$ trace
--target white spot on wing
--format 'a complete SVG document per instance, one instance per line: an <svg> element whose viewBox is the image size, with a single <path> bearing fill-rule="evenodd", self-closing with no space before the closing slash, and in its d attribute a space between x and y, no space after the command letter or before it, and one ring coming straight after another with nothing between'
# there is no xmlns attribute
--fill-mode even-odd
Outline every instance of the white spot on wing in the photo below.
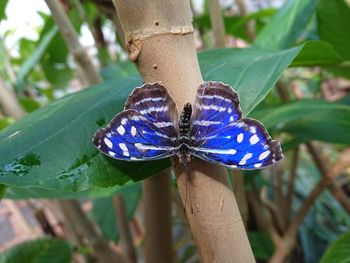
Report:
<svg viewBox="0 0 350 263"><path fill-rule="evenodd" d="M125 125L128 121L128 119L126 118L122 118L121 123L123 125Z"/></svg>
<svg viewBox="0 0 350 263"><path fill-rule="evenodd" d="M125 129L121 124L117 129L117 130L120 135L124 135L125 133Z"/></svg>
<svg viewBox="0 0 350 263"><path fill-rule="evenodd" d="M171 122L155 122L157 123L153 123L156 127L161 128L166 127L173 126L175 125Z"/></svg>
<svg viewBox="0 0 350 263"><path fill-rule="evenodd" d="M237 153L238 152L234 149L217 149L201 148L193 147L192 149L196 151L199 151L208 153L225 154L232 154L232 155Z"/></svg>
<svg viewBox="0 0 350 263"><path fill-rule="evenodd" d="M232 116L230 116L230 120L229 118L230 122L232 122L234 121L234 117Z"/></svg>
<svg viewBox="0 0 350 263"><path fill-rule="evenodd" d="M232 109L230 108L228 108L228 113L232 113Z"/></svg>
<svg viewBox="0 0 350 263"><path fill-rule="evenodd" d="M108 138L104 138L104 143L105 143L107 147L112 149L113 148L113 144Z"/></svg>
<svg viewBox="0 0 350 263"><path fill-rule="evenodd" d="M130 131L132 136L134 137L136 135L137 131L135 127L133 126L132 126Z"/></svg>
<svg viewBox="0 0 350 263"><path fill-rule="evenodd" d="M264 152L259 155L259 160L263 160L264 159L270 154L270 150L268 150Z"/></svg>
<svg viewBox="0 0 350 263"><path fill-rule="evenodd" d="M257 163L253 165L255 166L253 167L258 168L262 166L262 163Z"/></svg>
<svg viewBox="0 0 350 263"><path fill-rule="evenodd" d="M143 102L154 101L152 102L161 101L166 101L166 98L162 97L153 97L149 98L145 98L135 103L134 105L137 106L140 104L145 103Z"/></svg>
<svg viewBox="0 0 350 263"><path fill-rule="evenodd" d="M221 122L217 121L209 121L201 120L197 120L192 123L195 125L205 126L216 125L221 124Z"/></svg>
<svg viewBox="0 0 350 263"><path fill-rule="evenodd" d="M245 165L247 160L251 158L252 157L252 153L249 153L245 154L241 160L240 159L239 165Z"/></svg>
<svg viewBox="0 0 350 263"><path fill-rule="evenodd" d="M252 127L249 127L250 132L254 134L255 134L257 130L255 126L250 126Z"/></svg>
<svg viewBox="0 0 350 263"><path fill-rule="evenodd" d="M250 137L249 141L251 145L253 145L259 142L260 139L259 138L256 133L255 135L254 133L254 135Z"/></svg>
<svg viewBox="0 0 350 263"><path fill-rule="evenodd" d="M201 104L197 103L196 106L198 109L211 110L215 110L221 112L226 111L227 108L225 107L220 107L216 105L209 105Z"/></svg>
<svg viewBox="0 0 350 263"><path fill-rule="evenodd" d="M115 157L114 156L116 155L115 152L109 151L108 150L108 155Z"/></svg>
<svg viewBox="0 0 350 263"><path fill-rule="evenodd" d="M166 150L174 150L174 148L173 147L161 146L146 145L141 143L134 143L135 147L142 151L151 150L163 151Z"/></svg>
<svg viewBox="0 0 350 263"><path fill-rule="evenodd" d="M128 149L125 143L119 143L119 148L123 151L123 155L126 156L130 156L129 153Z"/></svg>
<svg viewBox="0 0 350 263"><path fill-rule="evenodd" d="M243 133L241 133L237 135L237 142L240 143L243 141L244 137Z"/></svg>

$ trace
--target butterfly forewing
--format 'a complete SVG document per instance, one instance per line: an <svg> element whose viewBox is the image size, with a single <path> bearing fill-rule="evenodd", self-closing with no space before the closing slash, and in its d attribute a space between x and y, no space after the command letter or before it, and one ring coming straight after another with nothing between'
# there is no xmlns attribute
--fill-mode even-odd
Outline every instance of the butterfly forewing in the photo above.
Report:
<svg viewBox="0 0 350 263"><path fill-rule="evenodd" d="M192 122L192 137L196 140L206 136L207 134L226 126L230 123L238 120L241 118L242 114L239 104L239 99L237 93L232 90L229 86L219 82L205 82L198 87L196 98L194 104L194 114Z"/></svg>
<svg viewBox="0 0 350 263"><path fill-rule="evenodd" d="M128 98L125 105L125 110L132 109L138 112L155 125L160 129L162 133L168 136L175 137L177 136L177 132L176 128L177 124L178 116L175 103L169 95L165 87L158 83L152 84L145 84L138 88L136 88Z"/></svg>
<svg viewBox="0 0 350 263"><path fill-rule="evenodd" d="M135 89L128 99L124 111L116 115L106 128L99 129L94 137L93 142L100 151L107 155L116 159L131 161L150 160L165 158L176 154L176 146L177 132L172 117L172 112L175 104L167 94L163 86L159 84L145 84L143 87Z"/></svg>
<svg viewBox="0 0 350 263"><path fill-rule="evenodd" d="M240 109L238 95L227 85L220 83L211 82L211 83L203 84L199 87L196 100L195 116L193 126L191 133L192 145L191 144L192 155L210 162L216 163L233 168L246 169L251 169L268 166L280 160L282 157L280 145L277 141L273 141L264 127L260 122L252 119L241 119L242 114ZM207 97L207 100L203 100L202 97ZM200 105L206 105L206 107L200 107Z"/></svg>

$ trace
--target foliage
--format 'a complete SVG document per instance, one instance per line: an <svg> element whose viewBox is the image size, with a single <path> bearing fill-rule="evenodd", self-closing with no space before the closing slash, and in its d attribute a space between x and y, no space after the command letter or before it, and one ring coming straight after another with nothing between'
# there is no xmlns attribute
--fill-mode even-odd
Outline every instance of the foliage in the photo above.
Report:
<svg viewBox="0 0 350 263"><path fill-rule="evenodd" d="M347 233L341 236L334 242L329 246L322 258L320 262L321 263L345 263L350 262L350 252L349 248L350 238L350 232Z"/></svg>
<svg viewBox="0 0 350 263"><path fill-rule="evenodd" d="M38 239L40 240L28 241L20 244L0 255L0 263L16 263L20 262L43 263L66 263L71 261L72 257L72 247L66 242L62 240L56 239Z"/></svg>

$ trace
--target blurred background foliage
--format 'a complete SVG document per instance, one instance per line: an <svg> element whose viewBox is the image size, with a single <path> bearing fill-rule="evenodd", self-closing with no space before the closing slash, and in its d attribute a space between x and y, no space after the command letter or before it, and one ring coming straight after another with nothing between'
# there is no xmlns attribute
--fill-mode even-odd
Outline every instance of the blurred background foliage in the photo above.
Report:
<svg viewBox="0 0 350 263"><path fill-rule="evenodd" d="M284 162L276 168L244 173L244 184L239 185L234 173L232 177L233 185L244 187L244 199L238 201L256 259L260 262L267 262L279 249L271 235L259 221L259 214L269 211L269 219L282 240L287 233L288 227L319 182L326 179L328 183L314 199L300 225L294 248L287 262L338 262L342 259L350 260L349 235L350 169L347 151L350 143L350 26L350 6L347 0L292 0L286 1L260 0L220 1L225 31L225 48L217 48L217 37L212 29L211 11L207 1L192 1L193 21L200 64L204 80L218 80L232 85L239 93L244 114L259 119L282 144L285 157ZM0 0L0 131L0 200L26 200L36 212L45 198L76 199L82 207L88 207L90 221L98 225L105 240L118 247L119 231L113 205L115 196L123 196L126 207L126 215L132 227L133 242L139 258L142 258L142 188L138 182L170 166L169 160L132 164L110 160L98 154L90 142L95 131L106 124L118 112L122 110L126 98L132 89L142 84L135 66L127 60L122 33L112 2L107 0L59 0L73 26L81 43L104 81L91 87L84 76L83 70L70 51L59 29L45 5L25 11L37 16L38 23L28 35L8 22L16 19L13 0ZM47 237L20 244L0 254L0 262L25 262L22 258L32 258L31 262L70 262L73 254L85 258L97 257L86 244L74 241L58 231L53 236L44 231ZM178 262L198 262L195 246L188 233L178 193L173 192L173 237ZM254 211L256 202L264 204L266 211Z"/></svg>

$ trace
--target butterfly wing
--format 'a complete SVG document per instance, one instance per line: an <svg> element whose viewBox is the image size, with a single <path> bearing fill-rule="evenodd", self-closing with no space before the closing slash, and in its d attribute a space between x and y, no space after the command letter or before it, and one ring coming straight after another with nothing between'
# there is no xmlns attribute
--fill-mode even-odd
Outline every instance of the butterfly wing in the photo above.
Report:
<svg viewBox="0 0 350 263"><path fill-rule="evenodd" d="M268 133L262 124L255 120L246 118L242 120L242 113L239 104L239 99L237 93L232 90L230 86L217 82L208 82L202 84L198 90L195 102L195 111L191 135L192 143L191 147L192 155L207 161L220 164L231 168L246 169L254 169L270 165L282 159L281 147L277 141L272 140Z"/></svg>
<svg viewBox="0 0 350 263"><path fill-rule="evenodd" d="M103 153L116 159L131 161L152 160L164 158L175 155L177 135L175 119L177 115L175 104L163 86L158 83L153 84L146 84L134 90L127 100L124 111L116 115L106 128L99 129L94 137L93 142L98 149Z"/></svg>
<svg viewBox="0 0 350 263"><path fill-rule="evenodd" d="M177 129L176 131L178 117L178 113L176 109L176 105L168 93L165 87L158 83L151 84L147 83L140 87L135 89L128 98L125 105L125 110L131 109L137 111L144 117L158 127L161 132L162 133L172 137L177 137Z"/></svg>
<svg viewBox="0 0 350 263"><path fill-rule="evenodd" d="M242 112L240 108L238 95L231 87L220 82L203 82L198 88L196 98L194 104L194 110L191 133L193 138L197 140L205 136L210 133L228 125L232 122L239 120L242 116Z"/></svg>
<svg viewBox="0 0 350 263"><path fill-rule="evenodd" d="M283 158L280 145L278 141L272 140L268 133L262 124L255 120L246 118L239 121L230 123L228 126L213 132L200 140L194 142L192 148L192 155L207 161L220 164L231 168L246 169L254 169L268 166L279 161Z"/></svg>

